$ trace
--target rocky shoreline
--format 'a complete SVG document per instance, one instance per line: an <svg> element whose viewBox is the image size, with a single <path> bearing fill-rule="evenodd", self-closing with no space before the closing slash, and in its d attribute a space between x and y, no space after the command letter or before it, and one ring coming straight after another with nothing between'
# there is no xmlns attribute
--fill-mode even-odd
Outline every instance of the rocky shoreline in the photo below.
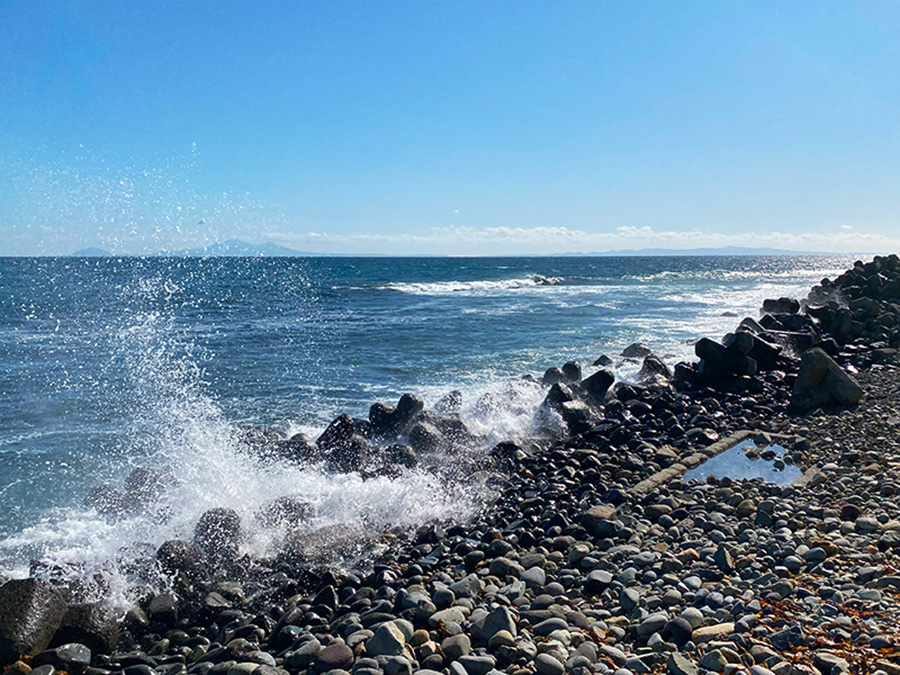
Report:
<svg viewBox="0 0 900 675"><path fill-rule="evenodd" d="M103 603L87 602L70 583L35 578L9 581L0 588L0 660L8 675L107 675L436 675L540 675L749 673L753 675L832 675L842 672L900 674L900 575L895 562L900 543L900 382L897 365L900 342L900 260L894 255L858 264L835 280L823 280L804 300L768 299L759 319L748 318L720 342L704 338L695 345L699 362L669 367L640 344L628 349L642 364L642 385L621 384L603 367L586 378L574 362L544 373L546 418L563 422L562 434L549 423L530 444L500 443L485 460L500 496L473 519L369 537L349 527L299 533L271 560L238 556L242 522L226 507L203 514L192 542L174 540L147 554L146 565L164 574L170 588L161 593L144 590L123 619ZM454 413L452 395L434 412L409 395L392 408L376 403L367 421L341 416L315 441L250 427L242 432L247 447L276 461L321 461L336 470L401 476L405 467L449 455L477 440ZM786 449L785 460L805 469L802 478L790 485L724 478L684 482L683 473L737 432L756 440L761 455L774 439ZM113 514L149 503L161 487L157 476L144 471L122 489L104 485L89 496L92 506ZM282 500L269 517L301 521L306 513L303 501ZM346 557L363 556L370 565L350 572L333 565L342 546ZM458 455L456 471L481 470Z"/></svg>

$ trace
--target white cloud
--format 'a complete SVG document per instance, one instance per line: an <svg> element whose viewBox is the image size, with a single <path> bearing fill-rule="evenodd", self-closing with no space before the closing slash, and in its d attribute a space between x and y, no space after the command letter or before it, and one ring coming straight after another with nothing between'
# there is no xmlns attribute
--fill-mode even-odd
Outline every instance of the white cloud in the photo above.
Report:
<svg viewBox="0 0 900 675"><path fill-rule="evenodd" d="M354 232L349 233L268 231L262 234L265 238L295 249L317 252L428 254L483 255L575 253L600 252L619 249L663 248L691 248L732 246L834 252L890 252L900 250L900 238L840 228L833 232L754 232L737 234L696 230L660 230L647 226L623 226L607 232L592 232L560 226L548 227L483 227L446 226L415 233Z"/></svg>

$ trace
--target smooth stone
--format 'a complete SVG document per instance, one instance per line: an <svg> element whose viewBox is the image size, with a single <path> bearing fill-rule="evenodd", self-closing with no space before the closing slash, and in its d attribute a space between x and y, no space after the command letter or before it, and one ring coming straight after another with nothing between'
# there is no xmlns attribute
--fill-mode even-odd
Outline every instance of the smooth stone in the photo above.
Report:
<svg viewBox="0 0 900 675"><path fill-rule="evenodd" d="M536 656L534 662L536 671L541 675L563 675L565 668L562 663L552 656L546 653L541 653Z"/></svg>

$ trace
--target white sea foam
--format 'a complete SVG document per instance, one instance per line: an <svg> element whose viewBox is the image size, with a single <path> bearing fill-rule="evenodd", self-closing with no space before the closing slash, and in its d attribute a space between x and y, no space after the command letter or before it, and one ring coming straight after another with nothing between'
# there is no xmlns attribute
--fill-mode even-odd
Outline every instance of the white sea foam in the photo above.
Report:
<svg viewBox="0 0 900 675"><path fill-rule="evenodd" d="M392 282L385 284L379 288L417 295L476 294L491 294L524 289L533 289L559 286L564 280L558 277L546 276L535 274L524 277L504 280L443 281L439 282Z"/></svg>

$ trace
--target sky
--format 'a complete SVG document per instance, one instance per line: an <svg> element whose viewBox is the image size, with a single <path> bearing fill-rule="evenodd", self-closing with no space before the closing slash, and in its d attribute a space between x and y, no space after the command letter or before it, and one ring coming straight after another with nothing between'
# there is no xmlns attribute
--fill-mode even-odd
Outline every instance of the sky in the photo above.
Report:
<svg viewBox="0 0 900 675"><path fill-rule="evenodd" d="M900 2L666 1L425 0L395 1L293 0L289 2L123 2L6 0L0 3L0 255L58 255L93 246L123 254L174 250L237 238L315 252L479 255L584 252L651 247L749 246L814 251L888 253L900 247Z"/></svg>

